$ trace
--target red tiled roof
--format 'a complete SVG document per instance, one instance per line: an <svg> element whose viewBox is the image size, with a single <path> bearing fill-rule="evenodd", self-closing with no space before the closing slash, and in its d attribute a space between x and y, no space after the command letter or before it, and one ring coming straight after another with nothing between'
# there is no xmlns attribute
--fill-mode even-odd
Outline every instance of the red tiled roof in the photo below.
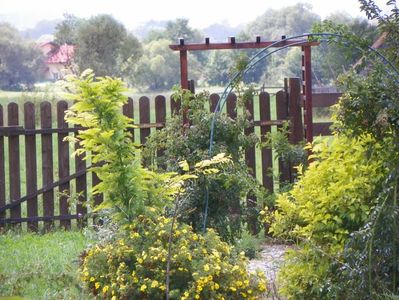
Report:
<svg viewBox="0 0 399 300"><path fill-rule="evenodd" d="M65 64L70 62L73 57L75 46L71 45L64 44L56 48L52 51L49 52L46 61L47 64Z"/></svg>

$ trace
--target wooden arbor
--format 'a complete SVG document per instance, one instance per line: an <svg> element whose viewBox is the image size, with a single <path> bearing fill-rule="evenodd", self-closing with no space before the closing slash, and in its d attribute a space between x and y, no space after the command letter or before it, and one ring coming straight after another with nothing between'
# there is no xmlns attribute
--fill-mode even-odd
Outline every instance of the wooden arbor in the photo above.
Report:
<svg viewBox="0 0 399 300"><path fill-rule="evenodd" d="M255 49L259 49L269 47L269 46L277 48L292 46L300 46L302 50L302 97L304 112L305 137L308 142L313 142L313 129L312 106L312 92L311 59L311 47L320 44L317 42L310 42L306 39L302 40L286 40L286 36L282 36L281 42L275 41L262 41L260 36L257 36L255 42L236 42L235 37L229 37L229 41L225 43L210 43L210 37L205 38L205 43L185 44L184 39L179 39L179 44L174 44L169 46L172 50L180 52L180 61L181 85L183 89L190 89L188 77L188 51L220 50Z"/></svg>

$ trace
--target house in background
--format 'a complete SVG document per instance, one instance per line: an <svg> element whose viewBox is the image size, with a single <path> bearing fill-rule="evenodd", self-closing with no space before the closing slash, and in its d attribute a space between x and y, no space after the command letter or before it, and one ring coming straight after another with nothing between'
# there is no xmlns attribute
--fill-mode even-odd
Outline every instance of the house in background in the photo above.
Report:
<svg viewBox="0 0 399 300"><path fill-rule="evenodd" d="M60 45L54 42L46 42L41 44L40 43L40 48L45 56L45 60L46 68L44 76L46 80L54 81L62 79L69 74L73 74L74 72L73 58L74 54L75 46L66 44Z"/></svg>

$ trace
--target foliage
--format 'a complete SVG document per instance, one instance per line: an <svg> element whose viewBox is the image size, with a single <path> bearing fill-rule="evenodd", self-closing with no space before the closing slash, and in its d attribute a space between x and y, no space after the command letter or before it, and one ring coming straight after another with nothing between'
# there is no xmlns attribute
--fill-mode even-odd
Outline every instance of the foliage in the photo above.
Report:
<svg viewBox="0 0 399 300"><path fill-rule="evenodd" d="M130 121L122 115L120 109L125 100L123 94L123 83L119 80L106 77L94 78L93 73L87 72L79 78L71 79L76 93L74 97L75 103L68 112L66 117L69 123L87 127L79 132L78 139L81 147L76 152L77 156L87 150L85 158L96 165L93 169L102 181L94 188L95 192L104 192L105 199L98 209L114 209L112 214L122 230L117 241L103 239L103 243L91 248L83 257L81 273L81 280L85 282L94 295L115 299L159 299L166 295L168 299L203 299L250 298L255 299L266 290L264 279L261 274L248 276L244 254L237 256L226 243L222 242L216 233L210 229L203 237L195 233L189 225L175 222L184 194L183 181L195 180L200 176L204 178L219 173L215 166L222 166L231 160L223 154L219 154L210 159L201 160L191 167L187 161L179 161L178 166L181 176L176 172L157 173L141 167L141 159L128 131ZM170 205L174 202L173 213Z"/></svg>
<svg viewBox="0 0 399 300"><path fill-rule="evenodd" d="M77 45L75 53L75 61L81 71L88 68L93 69L96 74L100 76L121 76L126 77L131 71L132 67L142 55L142 46L136 37L126 31L124 26L109 15L97 15L87 20L78 18L72 15L65 15L65 20L60 23L56 29L55 35L57 42Z"/></svg>
<svg viewBox="0 0 399 300"><path fill-rule="evenodd" d="M317 33L336 33L345 37L334 41L320 44L313 53L314 62L313 67L316 79L318 83L325 84L331 83L335 85L340 74L344 74L350 71L355 64L360 60L363 55L366 48L373 43L378 36L375 25L371 24L366 20L358 18L353 19L342 15L332 15L321 23L315 23L312 28L312 32Z"/></svg>
<svg viewBox="0 0 399 300"><path fill-rule="evenodd" d="M364 133L368 133L381 140L385 137L392 136L392 132L398 132L399 126L398 122L399 110L399 100L397 96L398 83L385 75L386 70L383 66L379 65L369 72L367 77L365 78L352 72L342 76L340 80L341 84L346 91L340 100L334 115L337 121L337 129L343 131L350 132L354 135L358 135Z"/></svg>
<svg viewBox="0 0 399 300"><path fill-rule="evenodd" d="M202 37L199 31L194 29L190 28L189 24L188 26L189 20L187 19L179 18L173 21L168 21L166 25L165 32L166 37L171 41L175 43L177 42L179 38L183 38L187 42L192 43L201 41Z"/></svg>
<svg viewBox="0 0 399 300"><path fill-rule="evenodd" d="M15 90L28 89L32 88L34 83L40 79L44 71L44 58L41 51L35 46L22 38L17 30L6 23L0 23L0 89L11 90Z"/></svg>
<svg viewBox="0 0 399 300"><path fill-rule="evenodd" d="M100 297L116 299L160 299L164 298L166 288L165 281L165 272L168 259L168 242L172 219L163 217L149 218L140 215L130 226L126 236L111 244L99 245L89 250L83 260L81 271L82 279L93 292ZM170 286L170 299L256 299L266 290L264 277L260 274L248 275L246 268L246 260L243 254L236 255L228 245L220 240L218 236L213 230L209 230L205 235L199 235L193 232L190 226L179 223L173 232L171 253Z"/></svg>
<svg viewBox="0 0 399 300"><path fill-rule="evenodd" d="M393 299L398 293L398 228L397 224L398 206L397 202L398 174L398 99L397 95L399 74L396 70L398 66L397 39L398 35L398 12L395 1L387 1L392 13L382 14L374 1L360 1L361 6L369 18L378 20L378 30L380 34L389 32L380 51L389 62L382 60L381 56L368 49L369 41L362 39L359 35L349 32L347 26L326 22L320 27L345 36L342 41L330 40L350 53L355 48L363 57L354 70L341 76L340 81L344 93L336 107L335 118L335 128L339 133L334 136L331 146L316 145L315 161L310 164L309 168L301 177L291 192L279 196L277 202L279 210L273 215L275 222L272 229L276 235L298 240L298 249L289 254L287 263L282 270L280 277L283 292L291 299L381 299L390 295ZM271 213L264 212L266 219L270 219Z"/></svg>
<svg viewBox="0 0 399 300"><path fill-rule="evenodd" d="M252 36L259 35L263 36L268 40L274 40L279 39L284 35L295 35L302 34L309 31L313 23L320 20L319 16L313 12L309 4L299 3L292 6L282 8L278 10L274 9L270 9L260 16L254 21L247 25L246 32Z"/></svg>
<svg viewBox="0 0 399 300"><path fill-rule="evenodd" d="M291 253L279 276L283 293L290 298L297 299L305 298L310 299L319 299L328 297L332 299L336 296L331 290L331 282L334 278L338 266L334 263L341 261L345 244L350 239L350 234L360 229L367 220L373 208L378 202L376 196L387 172L382 163L384 149L369 135L365 135L356 139L336 134L329 145L328 140L318 141L312 148L312 162L304 173L299 169L299 179L291 191L278 196L276 202L277 210L272 214L264 212L266 221L274 220L270 230L276 236L298 241L300 248Z"/></svg>
<svg viewBox="0 0 399 300"><path fill-rule="evenodd" d="M232 158L233 164L225 164L219 167L220 171L216 176L201 176L195 181L187 184L182 209L187 212L181 215L181 220L189 223L198 231L203 229L204 220L207 216L208 226L216 229L224 240L232 242L236 238L240 236L242 223L248 220L249 216L258 212L256 207L247 208L245 204L245 198L247 194L257 195L260 204L264 196L260 186L250 174L244 160L244 151L255 144L257 140L255 135L244 135L244 129L250 125L245 111L234 120L225 114L218 114L215 123L213 153L225 153ZM206 92L193 95L188 90L177 90L175 96L183 102L179 113L174 115L167 123L165 128L151 135L147 141L145 150L143 154L146 160L152 163L152 167L160 169L164 168L168 171L177 171L177 162L185 160L191 168L200 161L209 158L209 137L212 119L214 115L207 110L205 104L209 100L209 96ZM182 129L184 111L191 124ZM206 206L207 197L209 197L209 208L206 216L204 210ZM240 107L244 106L245 101L242 97L238 102ZM163 151L163 155L159 157L155 156L158 151Z"/></svg>
<svg viewBox="0 0 399 300"><path fill-rule="evenodd" d="M308 164L307 157L308 153L304 147L304 142L293 144L289 142L290 125L289 122L284 122L282 126L276 129L277 131L267 133L264 141L259 146L274 150L278 159L281 159L282 162L290 166L295 167L301 165L301 168L306 168ZM281 191L281 185L280 188Z"/></svg>
<svg viewBox="0 0 399 300"><path fill-rule="evenodd" d="M78 28L84 21L84 20L70 14L64 14L64 20L63 20L56 25L54 34L55 40L55 42L61 45L63 44L76 45L78 44Z"/></svg>
<svg viewBox="0 0 399 300"><path fill-rule="evenodd" d="M59 231L44 234L8 232L0 235L0 252L2 257L0 261L0 295L8 299L8 296L20 296L26 299L91 299L90 295L84 292L79 280L79 275L77 271L78 265L77 257L92 241L79 232L71 231L65 232Z"/></svg>
<svg viewBox="0 0 399 300"><path fill-rule="evenodd" d="M156 90L167 89L178 83L180 79L178 71L179 67L179 58L177 52L173 52L169 48L170 41L166 39L159 39L161 40L156 40L144 45L143 51L144 55L138 60L137 64L133 65L133 71L128 77L129 83L144 89Z"/></svg>
<svg viewBox="0 0 399 300"><path fill-rule="evenodd" d="M116 219L123 223L130 223L136 216L148 213L153 214L162 212L164 208L171 204L174 195L180 191L180 185L181 181L190 177L185 175L179 176L174 173L159 174L148 170L141 167L141 160L139 154L138 145L134 144L128 129L132 127L130 119L121 114L121 107L128 99L121 93L125 90L122 81L108 77L94 78L94 74L90 71L85 73L79 78L71 78L72 86L75 90L75 95L71 96L76 103L67 111L66 120L71 124L78 125L88 128L79 132L77 139L69 137L69 141L78 142L81 147L74 154L79 155L85 154L85 159L90 159L93 165L92 169L102 181L93 189L94 193L105 193L105 200L97 209L115 209Z"/></svg>

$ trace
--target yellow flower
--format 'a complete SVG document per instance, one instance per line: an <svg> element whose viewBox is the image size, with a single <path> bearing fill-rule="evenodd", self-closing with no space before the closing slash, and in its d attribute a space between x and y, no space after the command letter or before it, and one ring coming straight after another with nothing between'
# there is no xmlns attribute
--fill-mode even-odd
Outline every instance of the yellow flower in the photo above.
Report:
<svg viewBox="0 0 399 300"><path fill-rule="evenodd" d="M116 300L117 299L116 296L114 296L110 299L112 300Z"/></svg>
<svg viewBox="0 0 399 300"><path fill-rule="evenodd" d="M109 288L109 286L107 285L105 285L102 290L102 291L104 294L107 293L107 292Z"/></svg>
<svg viewBox="0 0 399 300"><path fill-rule="evenodd" d="M148 287L144 284L140 287L140 291L144 292L147 288Z"/></svg>
<svg viewBox="0 0 399 300"><path fill-rule="evenodd" d="M195 295L195 299L200 299L200 297L197 293L197 295Z"/></svg>
<svg viewBox="0 0 399 300"><path fill-rule="evenodd" d="M210 270L209 266L210 265L206 264L204 266L204 271L207 272Z"/></svg>
<svg viewBox="0 0 399 300"><path fill-rule="evenodd" d="M220 287L218 283L215 283L214 286L215 290L218 290Z"/></svg>
<svg viewBox="0 0 399 300"><path fill-rule="evenodd" d="M101 284L98 282L96 282L95 285L95 289L99 289L99 288Z"/></svg>
<svg viewBox="0 0 399 300"><path fill-rule="evenodd" d="M94 277L90 277L90 282L94 282L95 280L95 278Z"/></svg>
<svg viewBox="0 0 399 300"><path fill-rule="evenodd" d="M159 282L155 280L151 283L151 288L156 288L159 284Z"/></svg>

